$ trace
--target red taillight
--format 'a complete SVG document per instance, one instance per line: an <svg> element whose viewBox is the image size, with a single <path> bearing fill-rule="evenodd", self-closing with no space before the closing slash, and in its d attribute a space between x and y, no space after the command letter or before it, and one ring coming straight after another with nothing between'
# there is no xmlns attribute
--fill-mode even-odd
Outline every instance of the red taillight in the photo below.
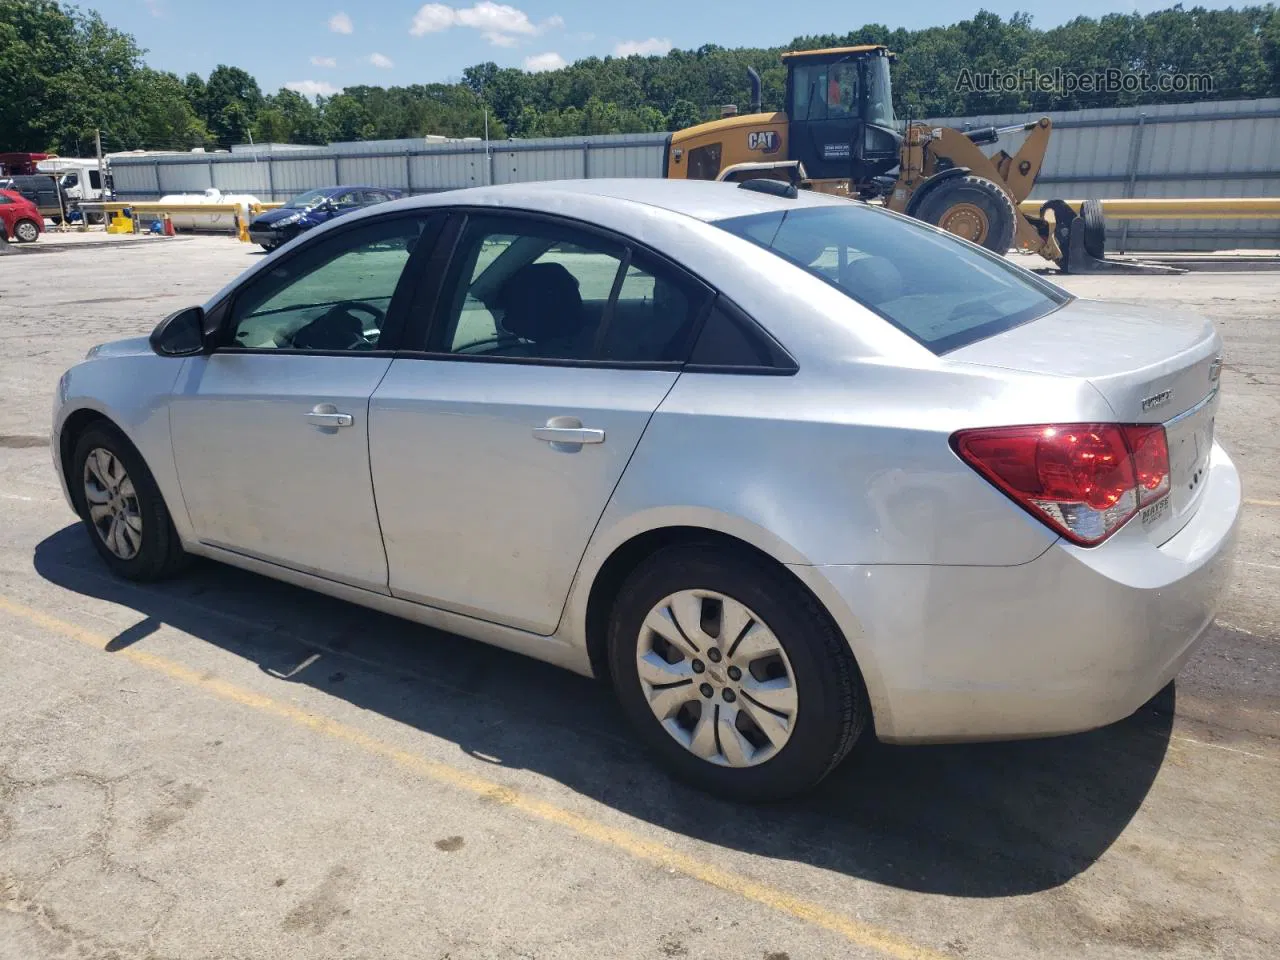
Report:
<svg viewBox="0 0 1280 960"><path fill-rule="evenodd" d="M1170 486L1167 442L1163 425L1063 424L989 428L957 431L950 439L954 450L975 469L1019 504L1067 539L1083 545L1098 545L1142 508L1167 494Z"/></svg>

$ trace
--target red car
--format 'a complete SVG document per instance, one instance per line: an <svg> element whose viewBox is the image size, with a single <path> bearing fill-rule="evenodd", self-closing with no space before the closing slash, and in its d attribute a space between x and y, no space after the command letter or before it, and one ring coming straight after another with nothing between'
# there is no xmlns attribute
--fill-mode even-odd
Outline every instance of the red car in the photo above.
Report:
<svg viewBox="0 0 1280 960"><path fill-rule="evenodd" d="M0 189L0 227L3 231L5 238L14 238L23 243L34 242L44 230L44 221L36 206L20 194L12 190Z"/></svg>

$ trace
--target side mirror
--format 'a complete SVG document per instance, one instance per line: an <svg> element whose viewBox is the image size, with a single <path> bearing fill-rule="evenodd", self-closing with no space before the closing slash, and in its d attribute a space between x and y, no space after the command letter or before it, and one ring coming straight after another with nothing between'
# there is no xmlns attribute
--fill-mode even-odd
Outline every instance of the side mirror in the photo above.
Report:
<svg viewBox="0 0 1280 960"><path fill-rule="evenodd" d="M150 346L157 355L170 357L182 357L200 354L206 351L206 340L204 330L205 313L203 307L195 306L180 310L170 315L158 324L150 336Z"/></svg>

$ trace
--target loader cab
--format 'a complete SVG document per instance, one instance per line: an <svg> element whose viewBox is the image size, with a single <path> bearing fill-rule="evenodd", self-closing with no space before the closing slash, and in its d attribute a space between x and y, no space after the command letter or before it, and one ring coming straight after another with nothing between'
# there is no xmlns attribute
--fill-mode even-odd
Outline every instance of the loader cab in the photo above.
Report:
<svg viewBox="0 0 1280 960"><path fill-rule="evenodd" d="M893 111L890 65L894 57L885 46L871 45L808 51L792 51L781 55L787 67L786 106L789 127L788 158L801 161L808 177L814 180L849 179L856 185L885 174L898 165L902 137Z"/></svg>

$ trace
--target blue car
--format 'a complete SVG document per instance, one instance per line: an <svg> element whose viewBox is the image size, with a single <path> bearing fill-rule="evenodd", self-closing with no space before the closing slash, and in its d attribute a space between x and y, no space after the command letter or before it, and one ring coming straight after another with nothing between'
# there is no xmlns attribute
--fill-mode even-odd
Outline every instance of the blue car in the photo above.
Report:
<svg viewBox="0 0 1280 960"><path fill-rule="evenodd" d="M252 221L249 230L251 240L270 252L305 231L351 211L404 196L404 191L390 188L362 186L334 186L307 191L295 197L282 207L267 211Z"/></svg>

